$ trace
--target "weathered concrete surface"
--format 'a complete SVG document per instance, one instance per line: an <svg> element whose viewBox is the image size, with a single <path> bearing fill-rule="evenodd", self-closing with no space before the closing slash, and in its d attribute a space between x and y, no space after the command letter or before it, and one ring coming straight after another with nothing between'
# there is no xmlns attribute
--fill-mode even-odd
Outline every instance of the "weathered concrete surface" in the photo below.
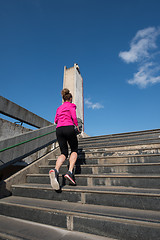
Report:
<svg viewBox="0 0 160 240"><path fill-rule="evenodd" d="M39 128L47 126L51 124L52 123L48 121L31 112L26 109L7 99L1 96L0 97L0 113L1 113L5 115L13 118L30 125L35 127Z"/></svg>
<svg viewBox="0 0 160 240"><path fill-rule="evenodd" d="M33 131L23 134L1 141L0 142L0 150L13 146L20 143L25 142L21 145L19 145L7 150L0 152L0 167L10 162L10 164L23 159L23 158L27 157L35 152L36 152L50 145L56 141L56 134L55 129L56 131L56 125L50 125L50 126L42 128L38 130ZM50 134L43 136L39 138L35 138L48 133L50 133ZM26 142L27 141L31 139L33 139L32 141Z"/></svg>
<svg viewBox="0 0 160 240"><path fill-rule="evenodd" d="M0 141L8 138L16 136L20 134L21 134L28 132L33 130L31 130L26 128L18 124L10 122L1 118L0 119Z"/></svg>
<svg viewBox="0 0 160 240"><path fill-rule="evenodd" d="M2 169L4 170L0 170L0 181L5 179L9 177L18 171L22 169L29 164L43 156L49 152L50 152L53 147L54 146L50 145L38 151L23 159L22 161L15 164L10 165L4 168ZM3 140L7 139L11 137L15 137L22 134L33 131L22 126L18 124L13 123L3 119L0 119L0 141Z"/></svg>
<svg viewBox="0 0 160 240"><path fill-rule="evenodd" d="M107 240L114 240L113 239L105 237L101 237L96 235L89 234L72 231L73 232L63 229L62 229L55 227L49 226L44 224L34 223L30 221L25 221L25 220L8 217L0 215L0 225L1 223L0 237L1 239L16 240L20 240L24 239L31 240L43 240L47 239L62 240Z"/></svg>
<svg viewBox="0 0 160 240"><path fill-rule="evenodd" d="M73 97L73 103L76 104L77 108L77 117L81 119L81 120L84 124L84 108L83 91L83 79L80 73L79 66L76 64L74 64L74 66L70 68L67 69L65 65L64 70L64 75L63 84L63 88L68 88L70 91ZM84 130L84 126L82 126L82 133Z"/></svg>
<svg viewBox="0 0 160 240"><path fill-rule="evenodd" d="M47 147L53 143L57 142L56 135L56 125L53 124L51 125L43 128L23 134L7 139L0 141L0 168L2 168L7 164L12 164L25 158L29 156L34 153L36 153L41 150L45 152L46 150L43 148ZM83 126L80 122L80 119L78 119L79 123L79 127Z"/></svg>
<svg viewBox="0 0 160 240"><path fill-rule="evenodd" d="M55 144L52 144L38 151L23 159L21 160L23 161L19 161L14 164L11 164L3 167L3 165L0 169L0 181L4 180L8 178L22 169L23 169L30 164L35 161L46 155L47 153L51 152L51 151L54 147Z"/></svg>
<svg viewBox="0 0 160 240"><path fill-rule="evenodd" d="M20 171L11 176L5 180L1 181L0 184L0 198L2 198L10 195L11 193L11 186L14 184L21 184L26 182L26 178L27 174L36 173L38 173L39 169L39 165L43 164L42 165L47 163L48 162L48 158L52 158L56 156L56 155L59 150L59 148L58 148L47 154L38 160L36 161L24 168Z"/></svg>
<svg viewBox="0 0 160 240"><path fill-rule="evenodd" d="M59 227L67 228L68 230L81 231L94 234L126 240L135 240L139 239L143 240L160 239L160 206L160 186L157 187L160 178L158 169L160 162L159 155L160 143L152 144L152 141L158 136L154 134L154 138L150 138L151 142L146 143L146 136L144 136L144 142L142 145L143 139L139 138L141 144L133 145L126 145L128 138L123 143L123 145L119 146L119 136L117 141L110 141L115 143L108 149L106 144L105 149L101 148L97 138L97 144L94 144L94 148L87 147L83 148L83 142L87 141L89 143L89 139L83 139L79 151L80 155L76 164L80 171L76 175L77 186L68 186L68 182L64 182L63 175L67 170L68 161L60 170L60 191L55 191L51 188L48 173L49 170L55 166L55 157L48 156L49 161L40 165L38 175L33 166L33 174L27 174L26 183L19 185L12 185L12 196L0 200L0 214L52 225ZM102 159L107 161L108 157L110 164L98 164ZM136 181L136 187L129 186ZM126 165L123 158L129 159ZM133 135L130 141L136 140ZM138 156L140 163L135 161ZM130 158L135 158L132 164ZM112 171L116 166L116 172ZM111 177L114 181L112 186ZM114 162L116 158L119 163ZM139 171L139 166L142 170Z"/></svg>

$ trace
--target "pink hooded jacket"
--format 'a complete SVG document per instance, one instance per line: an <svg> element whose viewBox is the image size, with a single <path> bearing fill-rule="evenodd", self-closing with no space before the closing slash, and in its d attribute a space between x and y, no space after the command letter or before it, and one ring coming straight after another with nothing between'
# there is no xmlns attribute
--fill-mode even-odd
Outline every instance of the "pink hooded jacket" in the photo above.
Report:
<svg viewBox="0 0 160 240"><path fill-rule="evenodd" d="M55 119L54 121L57 125L57 127L67 126L74 125L78 126L78 123L76 115L76 105L72 103L68 102L64 102L61 106L57 108Z"/></svg>

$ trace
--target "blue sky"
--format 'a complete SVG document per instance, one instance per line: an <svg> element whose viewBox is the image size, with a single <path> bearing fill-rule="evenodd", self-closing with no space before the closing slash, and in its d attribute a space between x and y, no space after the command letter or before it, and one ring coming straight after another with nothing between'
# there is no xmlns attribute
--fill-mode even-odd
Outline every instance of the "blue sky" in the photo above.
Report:
<svg viewBox="0 0 160 240"><path fill-rule="evenodd" d="M52 122L57 108L61 103L61 97L60 92L62 88L64 66L71 67L76 63L78 63L84 82L84 96L85 100L84 111L84 116L85 132L91 136L134 131L160 128L160 112L159 108L160 98L160 16L159 12L160 6L160 0L83 0L79 1L67 0L61 0L57 1L51 0L0 0L0 94L4 97L16 103L42 117Z"/></svg>

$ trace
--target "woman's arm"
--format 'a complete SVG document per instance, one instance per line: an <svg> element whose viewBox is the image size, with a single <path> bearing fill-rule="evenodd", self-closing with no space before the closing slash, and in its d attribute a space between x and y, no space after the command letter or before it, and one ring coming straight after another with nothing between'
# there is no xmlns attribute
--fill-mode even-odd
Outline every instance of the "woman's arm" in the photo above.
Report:
<svg viewBox="0 0 160 240"><path fill-rule="evenodd" d="M76 114L76 105L74 104L73 103L70 109L71 114L73 121L76 126L78 126L78 122Z"/></svg>

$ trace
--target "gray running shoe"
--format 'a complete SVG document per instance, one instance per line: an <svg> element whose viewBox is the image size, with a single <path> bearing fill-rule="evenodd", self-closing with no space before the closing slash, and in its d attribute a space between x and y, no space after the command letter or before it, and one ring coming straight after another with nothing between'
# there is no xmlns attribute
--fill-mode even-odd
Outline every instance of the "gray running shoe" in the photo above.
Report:
<svg viewBox="0 0 160 240"><path fill-rule="evenodd" d="M56 169L51 169L49 172L50 181L51 185L54 190L59 190L60 189L59 180L59 175Z"/></svg>

